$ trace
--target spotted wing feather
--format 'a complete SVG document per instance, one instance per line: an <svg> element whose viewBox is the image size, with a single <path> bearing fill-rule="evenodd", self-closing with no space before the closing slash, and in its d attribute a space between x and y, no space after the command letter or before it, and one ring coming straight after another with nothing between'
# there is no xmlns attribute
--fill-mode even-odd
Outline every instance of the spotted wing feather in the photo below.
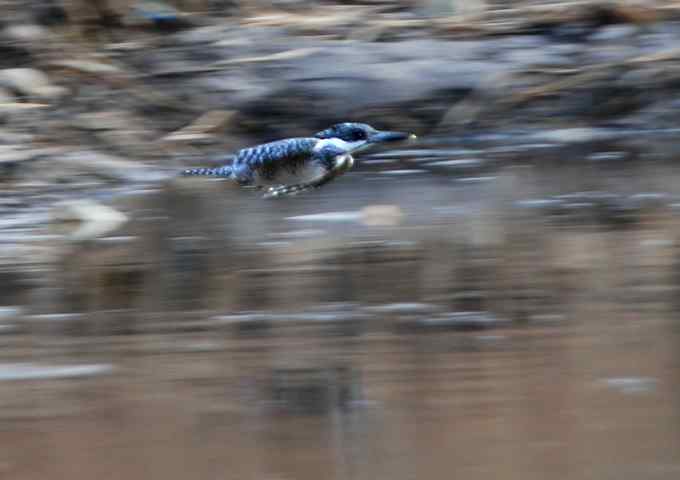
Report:
<svg viewBox="0 0 680 480"><path fill-rule="evenodd" d="M314 157L314 147L319 140L312 138L293 138L260 145L240 150L237 155L232 165L234 176L240 183L245 185L266 186L284 184L304 173L304 169Z"/></svg>

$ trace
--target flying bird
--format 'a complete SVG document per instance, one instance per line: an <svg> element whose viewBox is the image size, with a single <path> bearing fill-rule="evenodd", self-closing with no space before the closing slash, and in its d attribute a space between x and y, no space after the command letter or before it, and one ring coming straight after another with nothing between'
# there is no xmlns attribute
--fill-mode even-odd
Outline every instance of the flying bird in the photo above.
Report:
<svg viewBox="0 0 680 480"><path fill-rule="evenodd" d="M196 168L185 170L182 175L199 175L228 178L243 186L251 186L266 190L265 197L272 197L295 194L307 190L323 186L352 168L355 162L353 154L374 145L416 138L413 134L391 131L380 131L364 123L345 122L337 124L317 133L312 137L289 138L239 150L232 164L213 168Z"/></svg>

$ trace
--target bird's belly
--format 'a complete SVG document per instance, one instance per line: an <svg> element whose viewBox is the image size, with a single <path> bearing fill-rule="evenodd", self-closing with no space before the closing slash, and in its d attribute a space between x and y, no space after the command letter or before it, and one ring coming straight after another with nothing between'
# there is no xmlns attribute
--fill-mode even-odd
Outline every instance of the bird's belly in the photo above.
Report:
<svg viewBox="0 0 680 480"><path fill-rule="evenodd" d="M310 182L319 178L327 173L326 169L321 165L313 163L300 165L295 168L287 168L283 167L278 169L274 172L257 172L255 184L261 186L268 186L291 185L302 184Z"/></svg>

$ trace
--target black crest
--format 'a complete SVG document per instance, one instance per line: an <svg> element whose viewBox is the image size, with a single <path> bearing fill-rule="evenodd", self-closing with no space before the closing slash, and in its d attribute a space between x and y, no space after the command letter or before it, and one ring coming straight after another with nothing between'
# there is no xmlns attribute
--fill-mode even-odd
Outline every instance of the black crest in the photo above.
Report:
<svg viewBox="0 0 680 480"><path fill-rule="evenodd" d="M370 135L377 131L369 125L362 123L346 122L337 124L315 134L315 137L321 139L338 138L348 142L354 142L368 139Z"/></svg>

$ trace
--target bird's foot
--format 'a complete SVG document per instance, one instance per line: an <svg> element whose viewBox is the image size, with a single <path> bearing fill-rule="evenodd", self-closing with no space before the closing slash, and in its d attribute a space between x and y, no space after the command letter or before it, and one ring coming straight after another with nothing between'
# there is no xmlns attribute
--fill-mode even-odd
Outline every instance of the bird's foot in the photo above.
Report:
<svg viewBox="0 0 680 480"><path fill-rule="evenodd" d="M315 185L311 184L298 184L294 185L287 185L272 187L268 188L266 192L264 193L263 198L267 199L270 198L274 198L286 196L294 196L309 190L315 188Z"/></svg>

